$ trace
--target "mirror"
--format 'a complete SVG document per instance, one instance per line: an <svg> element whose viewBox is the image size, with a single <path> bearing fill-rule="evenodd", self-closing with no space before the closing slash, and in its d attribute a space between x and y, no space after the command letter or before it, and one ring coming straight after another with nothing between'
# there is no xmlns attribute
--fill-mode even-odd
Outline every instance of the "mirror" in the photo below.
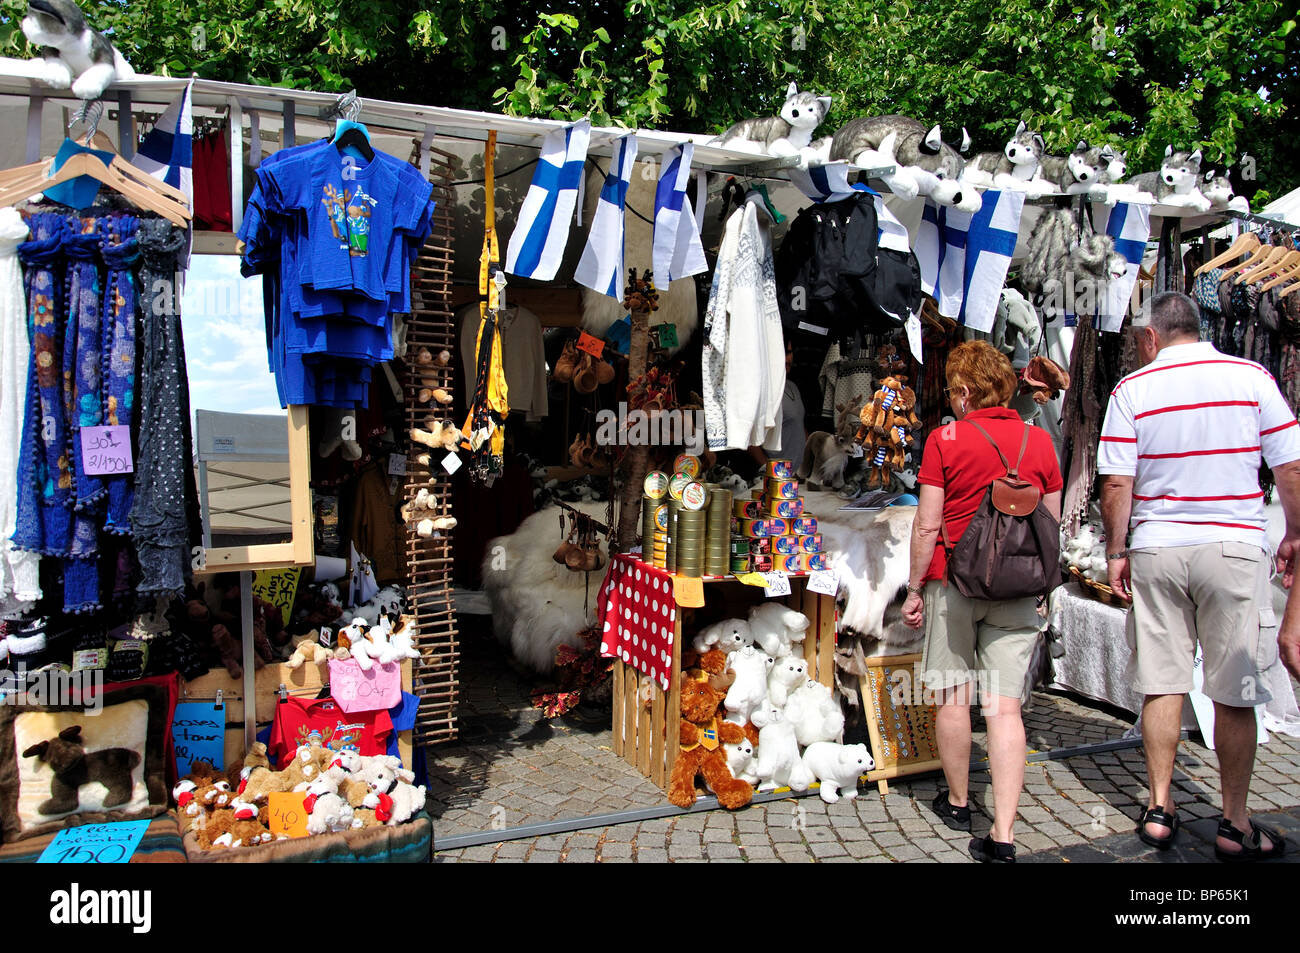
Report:
<svg viewBox="0 0 1300 953"><path fill-rule="evenodd" d="M184 278L181 309L195 455L194 463L203 525L202 551L196 561L197 572L211 572L311 564L313 560L307 409L304 405L281 409L274 379L268 365L261 276L241 277L238 257L226 254L194 254Z"/></svg>

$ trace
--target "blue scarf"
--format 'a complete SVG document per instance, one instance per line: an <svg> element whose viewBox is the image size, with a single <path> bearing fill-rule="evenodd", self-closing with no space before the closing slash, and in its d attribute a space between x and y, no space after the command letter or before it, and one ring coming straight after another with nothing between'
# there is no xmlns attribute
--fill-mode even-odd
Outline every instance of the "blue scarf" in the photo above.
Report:
<svg viewBox="0 0 1300 953"><path fill-rule="evenodd" d="M139 245L136 237L137 219L131 215L101 220L101 254L107 268L103 309L104 314L102 352L104 356L103 380L104 388L104 423L131 426L136 384L136 328L137 286L131 269L139 257ZM104 529L111 534L128 535L135 477L132 473L105 477L108 487L108 511Z"/></svg>

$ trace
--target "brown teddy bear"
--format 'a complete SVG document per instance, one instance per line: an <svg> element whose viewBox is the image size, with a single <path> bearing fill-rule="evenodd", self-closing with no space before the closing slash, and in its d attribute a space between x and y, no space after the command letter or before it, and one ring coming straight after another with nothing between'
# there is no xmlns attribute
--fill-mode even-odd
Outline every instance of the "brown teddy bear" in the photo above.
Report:
<svg viewBox="0 0 1300 953"><path fill-rule="evenodd" d="M890 376L883 379L877 391L870 402L863 406L859 416L860 424L855 439L864 444L871 433L884 434L889 417L889 413L900 396L903 385L897 378Z"/></svg>
<svg viewBox="0 0 1300 953"><path fill-rule="evenodd" d="M690 807L696 801L695 778L701 775L724 808L737 809L748 804L754 795L751 784L732 777L723 745L743 741L746 735L740 726L721 720L718 707L727 694L709 685L706 674L704 680L683 675L680 694L681 723L680 728L681 750L673 767L668 793L668 801L680 807Z"/></svg>

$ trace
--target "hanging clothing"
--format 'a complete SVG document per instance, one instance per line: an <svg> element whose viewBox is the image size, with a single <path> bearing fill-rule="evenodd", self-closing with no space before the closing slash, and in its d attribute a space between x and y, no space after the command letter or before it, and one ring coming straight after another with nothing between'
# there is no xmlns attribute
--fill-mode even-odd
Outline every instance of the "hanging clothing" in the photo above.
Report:
<svg viewBox="0 0 1300 953"><path fill-rule="evenodd" d="M16 529L18 489L18 463L20 459L24 418L28 404L27 380L30 355L30 344L23 290L23 279L18 260L18 247L29 235L28 227L15 209L0 209L0 616L22 611L42 596L38 575L39 554L14 548L11 539Z"/></svg>
<svg viewBox="0 0 1300 953"><path fill-rule="evenodd" d="M784 349L780 311L778 306L769 222L766 211L759 212L760 201L752 196L727 220L706 311L702 369L706 431L710 450L745 449L753 445L775 450L780 441L780 407L785 385Z"/></svg>
<svg viewBox="0 0 1300 953"><path fill-rule="evenodd" d="M780 412L781 417L779 446L775 450L767 451L768 459L801 461L807 436L805 422L805 406L797 384L793 380L786 378Z"/></svg>
<svg viewBox="0 0 1300 953"><path fill-rule="evenodd" d="M136 389L136 352L137 288L133 269L139 257L139 245L136 236L138 221L134 216L119 216L101 224L101 254L107 270L103 307L104 401L104 424L130 427L132 423ZM130 533L129 517L132 505L134 474L121 474L107 477L108 501L104 529L111 534L126 535Z"/></svg>
<svg viewBox="0 0 1300 953"><path fill-rule="evenodd" d="M504 373L509 395L511 411L522 411L527 421L538 421L548 414L546 365L541 323L537 315L528 309L514 305L499 313L500 319ZM461 308L456 317L461 321L460 344L463 367L470 370L476 367L474 358L479 330L482 325L478 303ZM467 376L467 390L472 394L477 381Z"/></svg>
<svg viewBox="0 0 1300 953"><path fill-rule="evenodd" d="M230 232L232 228L231 195L231 163L227 132L219 131L208 135L193 138L192 150L194 197L194 229Z"/></svg>
<svg viewBox="0 0 1300 953"><path fill-rule="evenodd" d="M842 411L855 412L871 399L876 390L875 371L875 361L865 356L862 346L854 344L842 349L840 341L833 341L830 346L820 370L818 380L823 390L822 415L831 419L837 426ZM872 349L868 347L865 352L869 354Z"/></svg>

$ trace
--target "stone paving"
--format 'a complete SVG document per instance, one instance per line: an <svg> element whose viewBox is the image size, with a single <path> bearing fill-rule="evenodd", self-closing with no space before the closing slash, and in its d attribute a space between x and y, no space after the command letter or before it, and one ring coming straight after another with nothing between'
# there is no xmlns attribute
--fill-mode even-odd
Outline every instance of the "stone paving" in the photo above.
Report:
<svg viewBox="0 0 1300 953"><path fill-rule="evenodd" d="M437 862L620 862L769 861L968 862L969 834L950 831L927 808L942 780L937 773L894 781L883 797L872 787L831 806L815 795L756 804L736 813L719 810L677 814L650 820L448 850L437 849L438 839L571 818L667 805L663 793L611 752L608 714L548 723L527 702L536 679L515 670L488 631L472 623L462 626L462 737L458 743L431 749L429 788ZM1178 849L1161 854L1140 844L1132 833L1146 795L1141 749L1133 748L1028 764L1016 833L1020 861L1213 860L1213 827L1218 797L1215 755L1191 738L1180 747L1174 786L1185 826ZM1037 693L1025 721L1031 753L1123 738L1133 719L1122 712L1094 708L1062 694ZM1300 806L1300 740L1278 735L1259 751L1249 807L1285 830L1300 833ZM990 783L987 771L972 774L974 834L981 837L989 828ZM983 757L981 726L977 720L974 758Z"/></svg>

